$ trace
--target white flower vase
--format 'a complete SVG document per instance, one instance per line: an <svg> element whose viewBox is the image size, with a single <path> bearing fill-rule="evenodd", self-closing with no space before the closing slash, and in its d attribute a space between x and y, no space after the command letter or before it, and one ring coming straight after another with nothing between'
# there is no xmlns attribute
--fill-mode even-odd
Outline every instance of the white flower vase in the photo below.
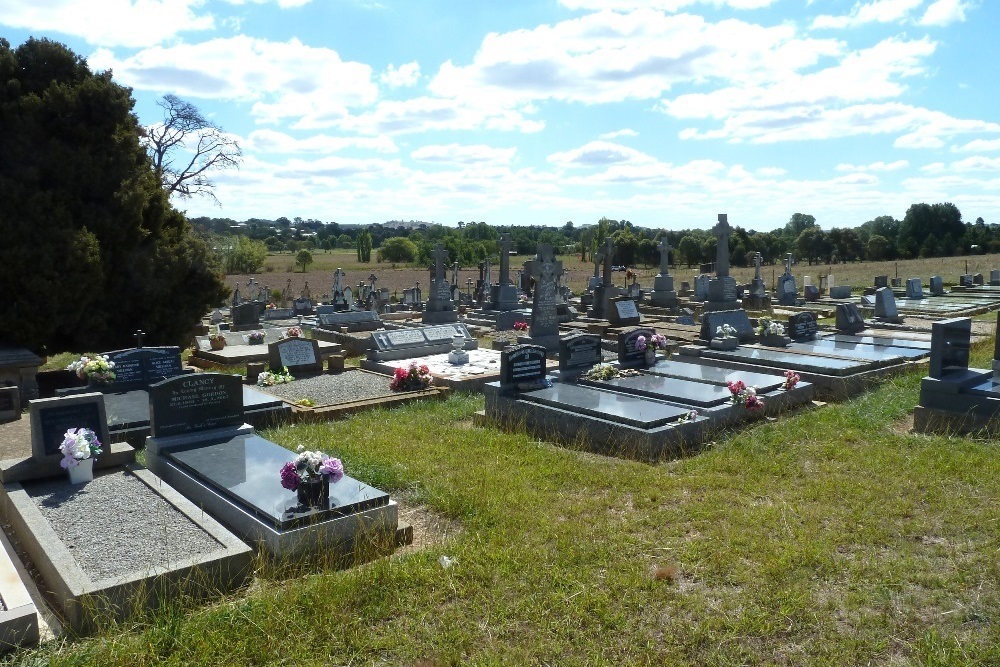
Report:
<svg viewBox="0 0 1000 667"><path fill-rule="evenodd" d="M92 481L94 477L93 470L94 458L88 458L79 461L78 465L67 468L67 470L71 484L80 484Z"/></svg>

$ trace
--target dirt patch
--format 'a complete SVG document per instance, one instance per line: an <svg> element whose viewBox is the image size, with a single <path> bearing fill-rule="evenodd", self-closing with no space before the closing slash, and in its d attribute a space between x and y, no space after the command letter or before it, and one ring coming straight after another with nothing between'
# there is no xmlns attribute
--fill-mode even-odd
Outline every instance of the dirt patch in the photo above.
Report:
<svg viewBox="0 0 1000 667"><path fill-rule="evenodd" d="M909 413L892 423L891 428L892 432L897 435L904 436L910 435L913 433L914 423L914 417L913 413Z"/></svg>
<svg viewBox="0 0 1000 667"><path fill-rule="evenodd" d="M411 524L413 528L413 543L397 550L397 554L405 554L442 545L461 532L462 528L460 523L444 516L425 505L418 502L411 496L405 493L392 494L399 507L399 521Z"/></svg>

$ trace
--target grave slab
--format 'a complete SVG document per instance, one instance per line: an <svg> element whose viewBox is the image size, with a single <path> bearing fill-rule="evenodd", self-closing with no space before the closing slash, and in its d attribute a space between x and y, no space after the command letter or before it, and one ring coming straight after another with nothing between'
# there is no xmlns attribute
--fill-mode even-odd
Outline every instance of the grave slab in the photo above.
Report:
<svg viewBox="0 0 1000 667"><path fill-rule="evenodd" d="M688 413L688 409L664 403L572 384L559 383L551 387L523 393L522 400L567 409L591 416L607 419L619 423L647 429L667 424Z"/></svg>
<svg viewBox="0 0 1000 667"><path fill-rule="evenodd" d="M642 375L637 377L614 378L600 381L577 380L582 385L648 398L671 401L698 407L709 407L730 403L731 394L727 387L723 386L655 375Z"/></svg>
<svg viewBox="0 0 1000 667"><path fill-rule="evenodd" d="M15 563L17 557L6 536L0 533L0 586L0 653L17 648L36 644L39 640L39 618L37 608L31 597Z"/></svg>

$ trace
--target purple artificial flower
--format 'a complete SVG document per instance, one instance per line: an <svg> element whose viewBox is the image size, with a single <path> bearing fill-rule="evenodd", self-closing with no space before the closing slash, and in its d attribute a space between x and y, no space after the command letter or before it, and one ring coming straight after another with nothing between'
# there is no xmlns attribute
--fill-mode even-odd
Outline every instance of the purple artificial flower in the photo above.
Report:
<svg viewBox="0 0 1000 667"><path fill-rule="evenodd" d="M635 349L638 351L645 351L647 347L647 343L645 335L639 335L636 340Z"/></svg>
<svg viewBox="0 0 1000 667"><path fill-rule="evenodd" d="M283 465L280 471L281 483L282 487L293 491L297 489L301 482L301 478L296 471L294 463L288 462Z"/></svg>
<svg viewBox="0 0 1000 667"><path fill-rule="evenodd" d="M336 483L344 476L344 470L343 465L340 459L331 457L327 457L320 466L320 472L321 474L329 477L331 482Z"/></svg>

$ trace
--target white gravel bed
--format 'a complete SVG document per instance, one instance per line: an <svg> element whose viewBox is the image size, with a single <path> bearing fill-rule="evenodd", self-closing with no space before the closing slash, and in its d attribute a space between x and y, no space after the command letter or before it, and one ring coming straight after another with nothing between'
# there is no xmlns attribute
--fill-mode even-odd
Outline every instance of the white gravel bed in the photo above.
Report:
<svg viewBox="0 0 1000 667"><path fill-rule="evenodd" d="M326 374L297 379L290 383L266 387L256 387L260 390L289 401L295 401L305 398L314 400L317 406L334 405L353 401L377 398L396 393L389 388L391 377L360 371L348 371L340 374Z"/></svg>

